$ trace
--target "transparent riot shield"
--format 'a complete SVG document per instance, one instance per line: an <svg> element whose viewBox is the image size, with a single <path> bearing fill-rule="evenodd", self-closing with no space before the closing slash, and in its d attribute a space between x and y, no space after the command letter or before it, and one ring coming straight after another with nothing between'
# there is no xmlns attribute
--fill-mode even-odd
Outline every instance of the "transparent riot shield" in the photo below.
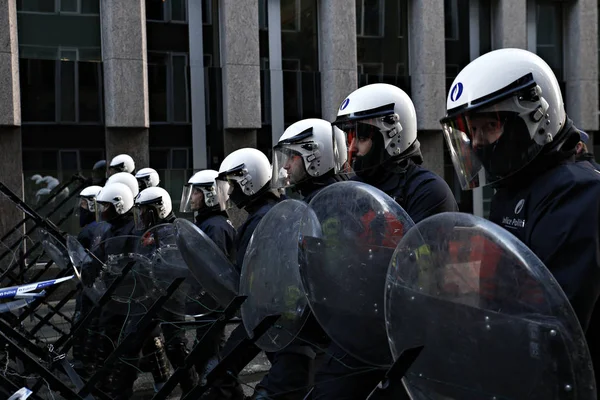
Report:
<svg viewBox="0 0 600 400"><path fill-rule="evenodd" d="M45 252L55 265L61 269L68 269L70 262L69 255L67 249L64 244L55 237L46 231L40 228L41 244Z"/></svg>
<svg viewBox="0 0 600 400"><path fill-rule="evenodd" d="M132 316L144 314L150 307L155 299L155 292L150 285L147 277L151 274L152 266L151 262L145 255L140 252L140 236L125 235L110 238L99 242L91 251L92 255L84 258L81 270L82 281L84 285L84 291L92 300L97 301L122 273L126 266L131 266L131 269L112 293L107 308L117 314Z"/></svg>
<svg viewBox="0 0 600 400"><path fill-rule="evenodd" d="M320 191L311 201L302 218L300 230L299 263L303 286L313 313L330 338L348 353L368 364L383 366L391 364L392 359L387 341L384 316L383 291L389 262L399 241L407 230L414 225L404 210L391 198L374 187L358 182L348 181L333 184Z"/></svg>
<svg viewBox="0 0 600 400"><path fill-rule="evenodd" d="M248 296L240 308L244 325L249 335L263 319L269 315L277 314L281 316L276 324L257 340L256 344L264 351L275 352L287 346L296 336L308 318L307 301L303 291L298 265L298 236L301 220L308 207L306 203L296 200L285 200L276 205L264 216L254 232L246 252L240 278L240 294Z"/></svg>
<svg viewBox="0 0 600 400"><path fill-rule="evenodd" d="M390 347L395 359L407 348L424 345L424 349L406 374L404 381L413 399L596 399L595 382L589 354L583 332L565 294L540 260L521 242L507 231L482 218L460 213L442 213L423 220L408 232L399 244L390 263L385 291L385 310Z"/></svg>
<svg viewBox="0 0 600 400"><path fill-rule="evenodd" d="M239 273L230 261L210 238L195 225L190 221L183 219L176 219L174 223L177 230L176 242L183 258L187 264L190 271L205 291L223 307L225 307L238 295L239 279Z"/></svg>
<svg viewBox="0 0 600 400"><path fill-rule="evenodd" d="M164 294L169 286L176 278L183 277L185 279L171 296L167 300L163 308L172 313L183 316L186 315L186 304L195 280L189 271L188 267L180 252L176 242L176 238L177 232L174 224L170 223L166 223L152 227L143 234L140 240L139 253L148 259L151 267L148 276L143 277L147 282L149 289L154 292L150 297L157 298Z"/></svg>

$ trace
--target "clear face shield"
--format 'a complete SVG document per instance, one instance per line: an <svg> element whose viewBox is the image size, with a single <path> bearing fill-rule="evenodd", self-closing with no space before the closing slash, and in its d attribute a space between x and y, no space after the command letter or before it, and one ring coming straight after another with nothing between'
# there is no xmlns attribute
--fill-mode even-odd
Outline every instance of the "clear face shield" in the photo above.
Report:
<svg viewBox="0 0 600 400"><path fill-rule="evenodd" d="M354 172L359 173L378 166L390 158L395 153L394 149L397 136L401 134L402 127L393 117L394 114L361 120L338 122L333 124L346 134L347 158L347 162ZM346 166L345 170L349 170Z"/></svg>
<svg viewBox="0 0 600 400"><path fill-rule="evenodd" d="M216 189L217 199L221 210L227 210L236 207L236 206L230 198L233 191L233 185L237 185L236 181L231 181L227 180L227 175L222 175L224 176L219 175L215 180L216 185Z"/></svg>
<svg viewBox="0 0 600 400"><path fill-rule="evenodd" d="M156 209L151 205L138 205L133 206L133 213L134 219L135 229L139 231L145 231L158 223L158 217Z"/></svg>
<svg viewBox="0 0 600 400"><path fill-rule="evenodd" d="M186 184L183 189L180 208L180 212L194 212L206 207L210 208L222 205L219 201L219 195L217 189L217 185L207 184L206 185L200 184ZM225 209L221 207L221 211Z"/></svg>
<svg viewBox="0 0 600 400"><path fill-rule="evenodd" d="M144 176L142 177L138 177L136 178L138 182L139 191L141 191L152 186L150 180L150 176Z"/></svg>
<svg viewBox="0 0 600 400"><path fill-rule="evenodd" d="M282 144L274 147L273 150L273 179L271 185L272 188L277 189L283 189L300 183L310 178L310 177L306 170L303 156L297 151L290 149L291 145Z"/></svg>
<svg viewBox="0 0 600 400"><path fill-rule="evenodd" d="M95 214L95 203L96 205L94 198L92 198L80 197L76 203L75 202L74 208L73 215L77 217L79 217L83 212L88 211L93 214Z"/></svg>
<svg viewBox="0 0 600 400"><path fill-rule="evenodd" d="M109 222L115 218L119 215L116 210L113 204L109 202L102 202L94 201L94 206L96 218L96 222Z"/></svg>
<svg viewBox="0 0 600 400"><path fill-rule="evenodd" d="M451 158L463 189L466 190L484 186L498 182L512 175L527 165L542 150L543 145L536 143L532 138L526 123L522 117L516 112L507 111L501 103L481 110L466 113L442 120L443 132L450 151Z"/></svg>

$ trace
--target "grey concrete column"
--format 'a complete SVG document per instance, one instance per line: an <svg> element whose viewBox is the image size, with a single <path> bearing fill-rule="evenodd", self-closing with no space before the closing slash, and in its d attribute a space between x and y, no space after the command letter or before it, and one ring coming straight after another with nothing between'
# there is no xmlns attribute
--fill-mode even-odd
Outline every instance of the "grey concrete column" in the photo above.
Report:
<svg viewBox="0 0 600 400"><path fill-rule="evenodd" d="M319 49L322 109L322 118L331 121L335 120L340 103L352 92L357 89L357 53L356 30L356 15L355 0L319 0Z"/></svg>
<svg viewBox="0 0 600 400"><path fill-rule="evenodd" d="M443 153L444 149L443 138L439 121L445 114L445 101L446 97L445 82L445 58L444 3L438 0L413 0L410 4L410 51L409 56L411 80L411 97L416 108L419 137L424 158L424 165L439 175L443 177Z"/></svg>
<svg viewBox="0 0 600 400"><path fill-rule="evenodd" d="M120 153L128 153L133 157L138 168L147 167L149 161L148 134L149 120L146 30L145 0L101 0L102 51L104 71L106 142L107 160Z"/></svg>
<svg viewBox="0 0 600 400"><path fill-rule="evenodd" d="M577 127L587 131L599 131L598 114L599 107L598 92L598 8L596 0L580 0L565 4L565 23L564 32L566 32L564 44L564 60L566 87L566 109L569 116L574 122Z"/></svg>
<svg viewBox="0 0 600 400"><path fill-rule="evenodd" d="M261 128L260 67L258 5L257 0L220 0L220 39L222 78L225 156L233 150L244 147L256 147L256 129Z"/></svg>
<svg viewBox="0 0 600 400"><path fill-rule="evenodd" d="M0 101L0 181L15 193L22 199L24 195L21 135L20 127L21 121L18 52L18 44L16 2L12 1L0 1L0 80L1 84ZM11 201L0 195L0 236L4 235L7 231L23 218L23 214L19 211ZM11 243L16 239L14 235L8 239L7 243Z"/></svg>
<svg viewBox="0 0 600 400"><path fill-rule="evenodd" d="M207 155L206 128L205 101L205 81L203 52L203 28L202 1L188 1L188 8L189 53L190 66L191 98L192 130L192 142L193 164L194 170L206 169L208 164Z"/></svg>
<svg viewBox="0 0 600 400"><path fill-rule="evenodd" d="M492 10L492 34L493 40L492 49L509 48L516 48L527 49L527 0L491 0Z"/></svg>

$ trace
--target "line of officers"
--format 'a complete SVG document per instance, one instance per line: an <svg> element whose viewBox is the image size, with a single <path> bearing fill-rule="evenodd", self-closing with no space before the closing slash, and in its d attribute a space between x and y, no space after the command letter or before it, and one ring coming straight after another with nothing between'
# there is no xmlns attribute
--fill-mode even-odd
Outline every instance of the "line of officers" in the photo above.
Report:
<svg viewBox="0 0 600 400"><path fill-rule="evenodd" d="M591 155L581 150L588 137L567 117L559 84L550 67L534 53L518 49L500 49L480 56L459 73L447 96L446 115L441 119L442 131L463 190L491 185L495 189L489 218L524 242L546 265L566 293L587 336L592 359L598 367L598 312L595 307L600 289L600 174L590 162ZM249 147L232 152L224 159L218 171L204 170L193 175L183 189L180 212L195 212L195 222L240 270L252 233L266 212L289 195L308 202L324 187L341 180L360 180L381 190L397 201L416 223L432 215L458 209L453 193L442 178L425 168L417 134L417 116L412 101L403 90L388 84L371 84L349 93L340 105L335 122L309 118L290 125L273 149L273 163L260 151ZM302 400L312 387L311 399L365 399L387 371L364 364L331 341L311 316L296 340L279 352L266 354L273 366L255 389L252 399L284 398ZM122 154L108 164L109 177L104 185L85 188L81 193L81 243L91 249L96 241L145 229L174 219L170 195L159 186L159 175L149 167L136 171L132 157ZM184 393L195 385L235 340L246 334L240 325L225 344L222 335L214 339L213 362L190 371L181 384ZM211 399L244 399L244 395L237 377L244 365L238 365L204 396ZM164 331L168 361L176 368L188 352L185 334ZM135 372L125 373L122 366L107 388L117 399L131 396ZM248 218L235 230L226 212L231 207L246 210ZM111 226L99 239L93 225L102 220ZM155 374L155 382L160 386L160 374Z"/></svg>

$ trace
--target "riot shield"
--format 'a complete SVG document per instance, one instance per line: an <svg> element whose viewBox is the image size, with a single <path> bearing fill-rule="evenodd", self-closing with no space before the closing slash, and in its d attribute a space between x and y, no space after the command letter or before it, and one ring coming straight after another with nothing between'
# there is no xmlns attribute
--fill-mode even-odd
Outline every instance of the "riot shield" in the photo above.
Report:
<svg viewBox="0 0 600 400"><path fill-rule="evenodd" d="M40 229L41 243L44 250L47 255L53 261L55 265L61 269L67 269L70 262L68 252L66 247L56 238L45 230Z"/></svg>
<svg viewBox="0 0 600 400"><path fill-rule="evenodd" d="M171 283L177 278L181 277L186 278L169 298L163 307L170 312L179 315L186 315L186 304L195 279L190 273L187 265L180 252L176 242L176 236L177 232L174 224L170 223L155 226L146 231L141 237L139 252L149 260L151 268L148 276L141 278L147 280L147 285L153 293L149 295L153 298L157 298L164 294Z"/></svg>
<svg viewBox="0 0 600 400"><path fill-rule="evenodd" d="M177 230L176 242L183 258L187 264L192 274L200 284L204 290L224 308L238 295L239 279L239 274L233 265L229 260L211 239L195 225L190 221L183 219L176 219L174 223Z"/></svg>
<svg viewBox="0 0 600 400"><path fill-rule="evenodd" d="M392 359L387 341L384 316L383 291L388 266L397 244L405 233L414 223L402 208L391 198L374 187L358 182L348 181L333 184L320 191L311 201L302 218L300 230L299 263L303 286L313 313L330 338L348 353L368 364L383 366L391 364Z"/></svg>
<svg viewBox="0 0 600 400"><path fill-rule="evenodd" d="M414 399L596 399L595 382L589 354L583 332L565 294L540 260L521 242L507 231L482 218L460 213L442 213L423 220L407 233L398 246L390 263L385 291L385 309L390 348L395 359L406 348L423 345L424 349L405 376L405 384Z"/></svg>
<svg viewBox="0 0 600 400"><path fill-rule="evenodd" d="M140 236L125 235L106 239L97 244L91 251L93 256L85 258L81 273L84 286L84 292L95 300L102 296L115 280L122 275L123 269L131 263L132 268L112 293L110 301L107 306L113 312L117 314L133 316L144 314L150 307L154 300L152 296L156 293L150 285L148 277L151 273L152 266L150 260L140 252Z"/></svg>
<svg viewBox="0 0 600 400"><path fill-rule="evenodd" d="M250 336L260 321L269 315L277 314L281 316L275 325L255 342L264 351L275 352L287 346L296 336L308 318L307 301L303 291L298 266L298 236L301 220L308 205L302 201L288 199L277 204L264 216L254 232L246 252L240 278L240 295L248 296L241 307L241 313L245 328Z"/></svg>

